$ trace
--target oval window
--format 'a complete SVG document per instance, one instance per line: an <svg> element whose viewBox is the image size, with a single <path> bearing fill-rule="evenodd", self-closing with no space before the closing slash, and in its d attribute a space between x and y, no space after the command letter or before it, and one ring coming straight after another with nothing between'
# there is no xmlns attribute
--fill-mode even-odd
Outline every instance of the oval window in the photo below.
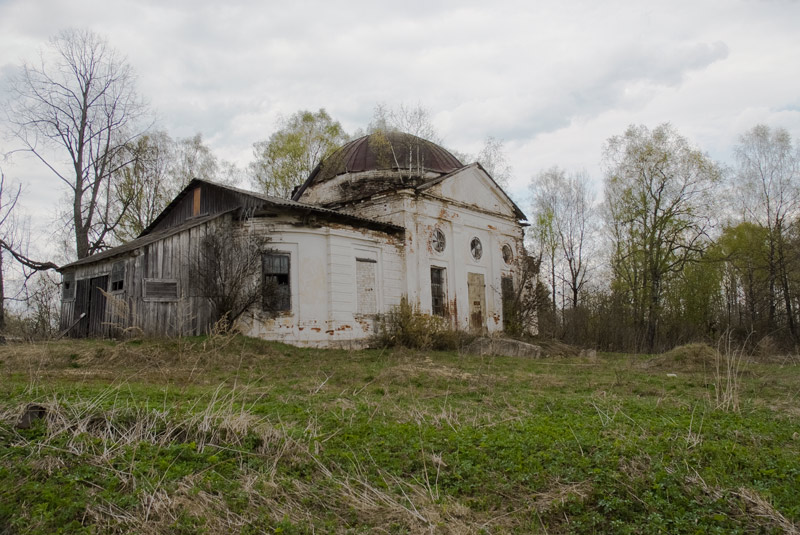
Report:
<svg viewBox="0 0 800 535"><path fill-rule="evenodd" d="M504 244L502 248L502 257L505 263L510 265L513 261L514 256L513 255L513 250L509 244Z"/></svg>
<svg viewBox="0 0 800 535"><path fill-rule="evenodd" d="M440 253L444 251L446 246L446 239L444 233L437 227L433 232L431 239L431 243L434 250Z"/></svg>
<svg viewBox="0 0 800 535"><path fill-rule="evenodd" d="M482 244L478 237L473 237L470 243L470 251L473 258L477 261L482 257Z"/></svg>

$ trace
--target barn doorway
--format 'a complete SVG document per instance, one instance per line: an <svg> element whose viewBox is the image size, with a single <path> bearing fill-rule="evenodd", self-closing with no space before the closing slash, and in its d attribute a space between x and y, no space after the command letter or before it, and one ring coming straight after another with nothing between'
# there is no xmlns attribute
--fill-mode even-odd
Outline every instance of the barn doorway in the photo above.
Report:
<svg viewBox="0 0 800 535"><path fill-rule="evenodd" d="M484 275L477 273L468 273L468 287L470 330L480 331L484 329L484 312L486 307L485 296L485 288Z"/></svg>
<svg viewBox="0 0 800 535"><path fill-rule="evenodd" d="M103 323L105 316L106 298L103 292L107 290L108 282L108 275L88 279L78 280L76 286L74 318L78 318L82 314L86 314L73 329L73 336L78 337L103 336Z"/></svg>

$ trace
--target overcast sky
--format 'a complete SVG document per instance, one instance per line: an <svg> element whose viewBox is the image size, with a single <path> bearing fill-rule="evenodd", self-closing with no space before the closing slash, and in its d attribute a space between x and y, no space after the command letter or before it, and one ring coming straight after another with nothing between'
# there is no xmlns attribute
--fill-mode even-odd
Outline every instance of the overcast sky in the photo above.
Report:
<svg viewBox="0 0 800 535"><path fill-rule="evenodd" d="M336 2L270 1L144 0L0 0L0 77L32 58L51 36L68 27L87 27L107 37L111 45L126 57L138 75L138 89L158 114L158 126L178 138L200 132L219 157L244 165L251 159L253 142L267 138L276 128L278 118L302 109L324 108L350 132L367 125L377 102L428 107L446 147L477 154L488 135L504 140L513 174L509 192L527 210L527 185L534 174L553 165L587 172L600 184L602 146L608 137L622 133L629 124L657 125L666 121L718 161L727 163L739 135L757 123L783 127L800 138L800 2L784 0L738 1L545 1L445 2L409 0L385 5L380 1ZM59 182L44 168L19 155L1 165L7 177L26 184L24 207L32 214L35 228L47 228L61 194ZM16 148L13 140L0 137L0 153Z"/></svg>

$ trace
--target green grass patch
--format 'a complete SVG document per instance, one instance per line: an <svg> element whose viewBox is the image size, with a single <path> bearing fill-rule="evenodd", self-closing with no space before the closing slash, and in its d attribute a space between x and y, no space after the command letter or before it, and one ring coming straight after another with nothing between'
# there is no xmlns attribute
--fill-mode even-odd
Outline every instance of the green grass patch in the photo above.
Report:
<svg viewBox="0 0 800 535"><path fill-rule="evenodd" d="M560 356L535 360L398 349L355 351L301 349L237 336L177 340L75 341L0 347L3 377L0 387L0 533L429 533L784 533L799 529L800 516L800 411L798 405L800 366L793 357L745 364L739 375L736 410L719 405L717 369L704 348L653 357L609 354L591 358ZM45 406L46 416L24 430L16 426L29 403Z"/></svg>

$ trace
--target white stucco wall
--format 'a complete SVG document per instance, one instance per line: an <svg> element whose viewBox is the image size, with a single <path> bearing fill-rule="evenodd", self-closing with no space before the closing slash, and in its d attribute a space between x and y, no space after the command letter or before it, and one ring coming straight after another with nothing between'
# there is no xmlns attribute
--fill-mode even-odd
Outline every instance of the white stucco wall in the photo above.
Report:
<svg viewBox="0 0 800 535"><path fill-rule="evenodd" d="M398 224L406 227L404 264L406 272L405 294L425 312L431 313L432 305L430 267L445 267L447 300L453 326L462 329L469 329L468 273L483 274L485 285L484 327L489 332L497 332L503 329L501 283L502 276L512 276L518 282L518 260L524 256L523 228L517 220L513 207L482 170L475 166L471 166L432 187L419 192L412 190L401 190L390 195L378 196L347 206L343 210L364 217ZM431 238L435 228L442 230L446 239L446 249L439 254L431 245ZM477 236L483 247L483 256L475 261L470 252L470 241ZM503 261L502 248L507 243L514 251L514 262L507 264Z"/></svg>
<svg viewBox="0 0 800 535"><path fill-rule="evenodd" d="M376 315L358 314L357 259L375 261L375 297L378 312L388 310L399 303L405 287L404 273L402 269L403 247L402 241L386 233L333 224L317 228L299 225L289 221L256 219L249 223L253 232L265 233L271 237L270 248L276 252L288 254L290 259L291 310L273 317L257 309L241 321L242 330L248 335L305 346L361 346L374 332Z"/></svg>

